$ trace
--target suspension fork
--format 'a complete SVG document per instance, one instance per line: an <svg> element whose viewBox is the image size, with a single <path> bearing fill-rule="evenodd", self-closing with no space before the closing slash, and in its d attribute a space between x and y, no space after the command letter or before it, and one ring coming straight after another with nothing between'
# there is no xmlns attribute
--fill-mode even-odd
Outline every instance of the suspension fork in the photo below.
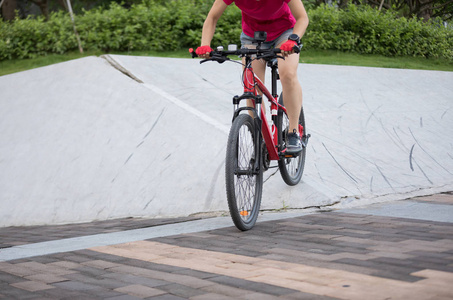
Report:
<svg viewBox="0 0 453 300"><path fill-rule="evenodd" d="M254 119L255 135L255 160L254 171L259 172L261 168L262 164L262 145L263 141L261 128L262 130L262 96L257 93L255 80L255 76L251 68L247 67L249 66L251 61L250 57L246 57L246 63L246 67L244 71L244 93L253 93L254 96L250 98L253 100L255 115Z"/></svg>
<svg viewBox="0 0 453 300"><path fill-rule="evenodd" d="M257 173L260 171L262 160L261 150L263 141L262 136L261 130L262 126L261 111L258 112L258 108L261 110L262 99L262 95L256 95L253 93L247 92L242 95L233 97L233 103L236 109L233 116L233 120L243 111L251 112L254 115L252 116L254 123L254 131L255 159L253 169L253 173ZM241 100L247 100L250 99L255 103L255 108L246 106L239 108L239 104Z"/></svg>
<svg viewBox="0 0 453 300"><path fill-rule="evenodd" d="M256 156L254 170L257 172L259 172L262 165L262 160L264 159L262 153L262 147L263 139L261 135L262 135L262 124L261 113L262 97L259 95L257 95L254 101L255 103L255 108L257 112L257 116L254 118L255 126L255 150Z"/></svg>
<svg viewBox="0 0 453 300"><path fill-rule="evenodd" d="M262 135L261 131L262 125L261 113L262 100L262 96L256 92L254 74L251 67L246 67L250 65L251 59L248 57L246 57L246 65L243 76L244 91L243 95L239 96L234 96L233 99L234 110L233 121L242 111L246 111L253 114L252 119L253 117L255 131L254 134L255 155L255 159L253 168L252 172L256 174L260 171L262 163ZM240 101L245 99L246 100L252 100L254 107L239 107Z"/></svg>

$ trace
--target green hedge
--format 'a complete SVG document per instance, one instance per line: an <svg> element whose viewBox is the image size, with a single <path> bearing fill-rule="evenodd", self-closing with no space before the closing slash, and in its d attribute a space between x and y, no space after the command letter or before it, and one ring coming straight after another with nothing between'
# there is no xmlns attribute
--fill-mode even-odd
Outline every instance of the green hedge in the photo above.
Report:
<svg viewBox="0 0 453 300"><path fill-rule="evenodd" d="M80 36L84 50L121 51L146 50L175 50L187 47L196 47L200 42L202 25L211 5L210 1L200 0L177 0L169 1L149 0L127 9L113 2L108 9L96 8L75 16L77 30ZM47 22L41 17L35 19L29 18L23 20L17 19L11 23L0 20L0 60L16 58L31 58L41 55L52 53L64 53L68 51L78 49L77 41L73 31L72 24L67 13L60 12L52 14ZM241 12L233 5L222 17L218 24L217 30L212 45L217 45L226 40L238 43L241 30Z"/></svg>
<svg viewBox="0 0 453 300"><path fill-rule="evenodd" d="M52 15L51 19L46 23L44 18L17 20L11 23L4 22L0 20L0 60L15 58L32 58L40 55L44 55L50 53L63 53L69 50L77 49L77 42L74 34L72 30L72 25L69 17L65 14L61 13L57 13Z"/></svg>
<svg viewBox="0 0 453 300"><path fill-rule="evenodd" d="M439 57L453 59L453 30L411 19L397 18L393 13L382 13L369 7L352 5L346 10L339 10L324 5L309 11L310 25L303 40L305 49L331 49L362 53L372 53L390 56L404 56ZM128 9L114 3L107 9L98 8L86 11L76 16L76 25L84 50L121 51L144 50L173 50L198 46L201 35L201 27L211 5L211 1L201 0L147 0ZM67 13L60 12L52 14L47 22L42 18L17 19L12 22L0 21L0 60L16 58L30 58L51 53L64 53L78 48L70 19ZM241 12L233 5L227 10L219 21L212 45L239 43L239 35L241 31Z"/></svg>
<svg viewBox="0 0 453 300"><path fill-rule="evenodd" d="M304 38L304 45L308 48L337 50L369 54L379 54L387 56L415 56L453 59L453 28L445 28L442 24L425 23L416 19L397 18L396 14L389 12L384 13L370 7L350 5L346 10L339 10L326 6L322 6L309 12L310 25Z"/></svg>

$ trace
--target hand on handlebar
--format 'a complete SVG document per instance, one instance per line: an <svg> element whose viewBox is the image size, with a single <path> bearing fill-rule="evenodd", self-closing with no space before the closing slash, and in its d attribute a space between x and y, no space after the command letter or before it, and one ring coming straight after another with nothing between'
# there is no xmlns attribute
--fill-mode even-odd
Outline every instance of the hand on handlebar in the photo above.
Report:
<svg viewBox="0 0 453 300"><path fill-rule="evenodd" d="M300 50L300 49L296 42L292 40L287 40L287 41L283 43L280 47L281 50L281 54L285 57L286 57L291 54L295 53L299 53ZM297 51L298 49L299 51Z"/></svg>
<svg viewBox="0 0 453 300"><path fill-rule="evenodd" d="M211 47L208 45L204 45L206 46L201 46L196 49L195 53L196 53L198 57L205 58L205 59L210 57L212 51L213 51Z"/></svg>

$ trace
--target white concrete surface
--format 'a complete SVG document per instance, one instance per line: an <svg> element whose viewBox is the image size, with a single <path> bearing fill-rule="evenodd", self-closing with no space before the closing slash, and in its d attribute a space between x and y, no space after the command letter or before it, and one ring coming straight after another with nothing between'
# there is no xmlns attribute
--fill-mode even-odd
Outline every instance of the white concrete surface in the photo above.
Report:
<svg viewBox="0 0 453 300"><path fill-rule="evenodd" d="M133 216L159 217L180 216L227 209L224 188L224 151L232 112L231 97L241 92L240 65L208 63L199 66L199 60L119 56L110 57L144 83L135 81L115 69L103 58L91 57L0 77L0 226L70 223ZM340 202L344 207L453 190L453 72L421 71L303 64L298 71L303 87L307 127L311 134L303 182L295 187L287 187L275 171L268 171L262 201L263 209L298 208L328 205Z"/></svg>
<svg viewBox="0 0 453 300"><path fill-rule="evenodd" d="M200 119L127 77L113 68L102 58L90 57L83 59L7 76L0 77L0 129L0 226L67 223L133 216L175 216L195 213L200 211L225 209L223 183L217 179L224 158L223 147L225 135L218 135L217 130Z"/></svg>

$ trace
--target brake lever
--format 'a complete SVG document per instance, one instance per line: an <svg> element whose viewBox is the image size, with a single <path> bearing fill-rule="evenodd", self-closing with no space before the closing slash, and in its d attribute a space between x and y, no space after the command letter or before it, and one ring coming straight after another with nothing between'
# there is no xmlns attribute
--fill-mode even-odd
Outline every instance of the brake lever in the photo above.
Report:
<svg viewBox="0 0 453 300"><path fill-rule="evenodd" d="M257 56L257 59L261 59L274 58L274 57L276 58L280 58L284 60L285 60L285 57L284 57L280 55L276 55L272 53L268 53L270 54L266 54L261 56Z"/></svg>
<svg viewBox="0 0 453 300"><path fill-rule="evenodd" d="M215 54L213 56L207 59L200 61L200 64L204 63L208 61L215 61L221 64L221 63L225 63L223 62L227 61L231 59L229 58L221 55Z"/></svg>

